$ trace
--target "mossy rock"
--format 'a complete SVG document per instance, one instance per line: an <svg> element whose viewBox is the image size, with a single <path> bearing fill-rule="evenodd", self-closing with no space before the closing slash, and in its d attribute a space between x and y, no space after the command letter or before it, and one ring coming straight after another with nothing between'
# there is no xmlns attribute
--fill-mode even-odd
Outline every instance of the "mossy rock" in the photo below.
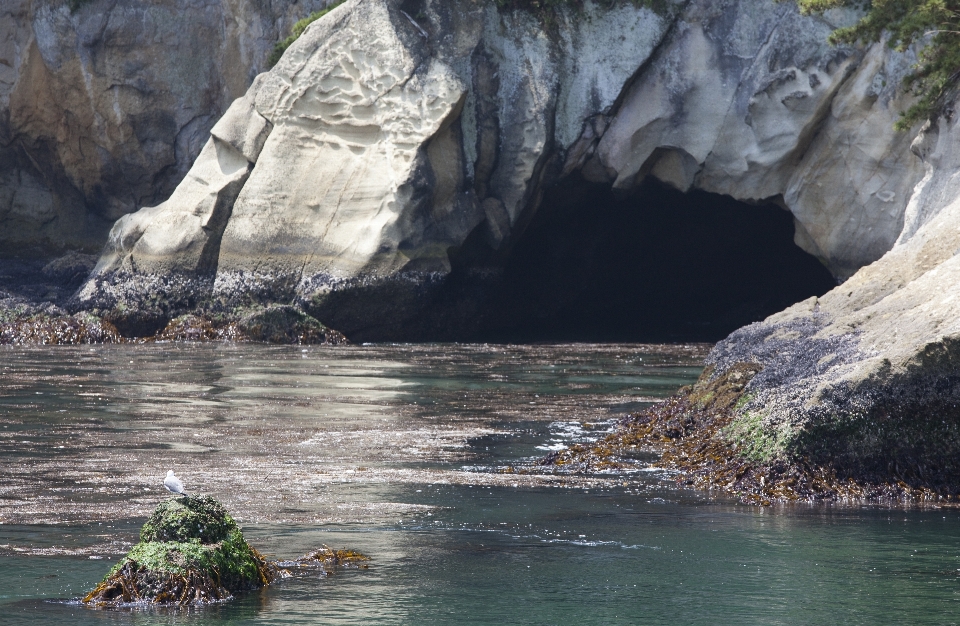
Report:
<svg viewBox="0 0 960 626"><path fill-rule="evenodd" d="M160 504L141 530L140 541L126 556L83 601L100 606L114 606L131 603L200 604L228 599L238 592L257 589L270 583L276 575L276 568L270 564L254 549L248 545L236 523L219 502L209 496L187 496L168 500Z"/></svg>
<svg viewBox="0 0 960 626"><path fill-rule="evenodd" d="M330 344L336 345L348 342L342 334L325 326L316 319L295 306L274 304L263 307L258 307L247 311L240 319L239 327L251 340L271 343Z"/></svg>
<svg viewBox="0 0 960 626"><path fill-rule="evenodd" d="M140 536L140 543L167 542L183 542L196 540L204 544L213 544L227 539L231 532L239 528L220 502L209 496L186 496L167 500L160 504L141 529Z"/></svg>

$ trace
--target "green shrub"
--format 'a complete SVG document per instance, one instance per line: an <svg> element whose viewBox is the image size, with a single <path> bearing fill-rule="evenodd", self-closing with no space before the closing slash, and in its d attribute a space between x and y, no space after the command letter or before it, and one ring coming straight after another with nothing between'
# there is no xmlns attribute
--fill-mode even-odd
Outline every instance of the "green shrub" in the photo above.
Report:
<svg viewBox="0 0 960 626"><path fill-rule="evenodd" d="M880 41L886 32L889 37L887 44L890 48L903 51L917 42L922 43L918 62L904 80L904 88L919 99L904 112L895 126L898 130L907 130L917 122L937 116L955 95L957 81L960 76L960 0L796 0L804 14L819 13L841 7L866 9L866 13L855 25L835 30L830 37L831 44L875 43Z"/></svg>
<svg viewBox="0 0 960 626"><path fill-rule="evenodd" d="M83 6L90 3L93 0L66 0L66 3L72 13L76 11Z"/></svg>
<svg viewBox="0 0 960 626"><path fill-rule="evenodd" d="M286 38L275 44L274 48L268 58L268 67L273 67L279 61L286 49L296 41L303 33L309 25L321 18L338 6L342 4L346 0L339 0L330 4L326 7L309 15L295 23L292 30L292 34ZM69 0L72 1L87 1L85 0Z"/></svg>

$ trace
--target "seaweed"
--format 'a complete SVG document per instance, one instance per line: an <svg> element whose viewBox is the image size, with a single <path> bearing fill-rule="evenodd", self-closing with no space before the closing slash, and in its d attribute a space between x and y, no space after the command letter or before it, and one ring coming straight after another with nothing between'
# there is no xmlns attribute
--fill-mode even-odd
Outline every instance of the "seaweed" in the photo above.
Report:
<svg viewBox="0 0 960 626"><path fill-rule="evenodd" d="M787 452L796 448L785 433L771 432L763 422L763 415L748 410L752 399L746 387L761 368L756 363L739 363L731 366L721 375L713 377L713 368L708 368L694 386L684 388L670 398L624 420L618 431L592 443L579 444L541 459L538 463L541 467L556 467L560 471L582 472L620 470L633 467L628 457L640 450L659 453L656 466L674 471L680 484L704 490L717 490L732 494L745 503L767 506L775 502L804 501L857 501L879 499L906 502L956 502L958 498L952 490L930 480L906 480L903 474L884 480L872 475L861 476L839 471L831 464Z"/></svg>
<svg viewBox="0 0 960 626"><path fill-rule="evenodd" d="M321 549L310 552L292 561L277 561L276 565L286 574L292 575L293 570L308 568L321 568L326 573L330 573L336 569L345 567L359 569L368 569L371 558L356 551L347 549L333 549L323 544Z"/></svg>

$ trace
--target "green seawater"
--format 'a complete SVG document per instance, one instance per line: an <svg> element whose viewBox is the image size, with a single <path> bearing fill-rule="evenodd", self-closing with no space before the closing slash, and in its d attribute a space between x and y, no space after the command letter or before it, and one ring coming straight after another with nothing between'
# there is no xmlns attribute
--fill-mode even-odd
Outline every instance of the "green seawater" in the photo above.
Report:
<svg viewBox="0 0 960 626"><path fill-rule="evenodd" d="M0 349L0 624L951 624L960 622L960 512L954 509L789 505L759 508L677 486L672 477L643 466L628 474L573 477L510 473L553 449L605 433L619 417L696 380L704 347L613 345L383 345L336 348L160 344L150 346ZM160 486L167 469L175 469L188 488L220 498L242 526L249 543L277 558L294 558L322 544L359 550L373 558L370 568L293 578L225 604L195 609L94 610L75 603L131 545L148 513L168 495Z"/></svg>

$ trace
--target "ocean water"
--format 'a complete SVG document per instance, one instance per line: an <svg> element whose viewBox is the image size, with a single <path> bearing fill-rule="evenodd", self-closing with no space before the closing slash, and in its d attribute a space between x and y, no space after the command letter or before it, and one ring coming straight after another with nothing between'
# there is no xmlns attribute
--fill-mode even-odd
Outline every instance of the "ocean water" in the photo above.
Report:
<svg viewBox="0 0 960 626"><path fill-rule="evenodd" d="M566 477L530 471L533 459L612 429L617 419L697 379L705 346L578 345L383 345L337 348L204 344L1 349L0 361L0 624L951 624L960 622L960 513L955 509L786 505L757 509L726 497L684 489L640 459L635 472ZM235 514L251 544L275 558L293 558L321 545L356 549L371 557L370 567L290 579L224 604L196 609L92 609L76 603L131 546L144 519L168 495L160 485L167 469L175 469L189 490L216 495Z"/></svg>

